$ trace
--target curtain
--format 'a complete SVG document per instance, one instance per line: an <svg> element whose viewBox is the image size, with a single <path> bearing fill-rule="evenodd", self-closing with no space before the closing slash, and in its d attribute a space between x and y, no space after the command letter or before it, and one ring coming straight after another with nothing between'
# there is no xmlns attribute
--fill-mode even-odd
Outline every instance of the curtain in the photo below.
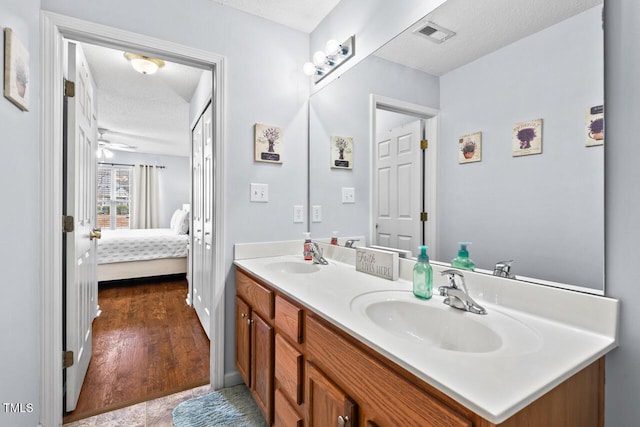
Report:
<svg viewBox="0 0 640 427"><path fill-rule="evenodd" d="M133 174L131 196L131 228L159 228L159 197L158 168L155 166L135 164L133 168Z"/></svg>

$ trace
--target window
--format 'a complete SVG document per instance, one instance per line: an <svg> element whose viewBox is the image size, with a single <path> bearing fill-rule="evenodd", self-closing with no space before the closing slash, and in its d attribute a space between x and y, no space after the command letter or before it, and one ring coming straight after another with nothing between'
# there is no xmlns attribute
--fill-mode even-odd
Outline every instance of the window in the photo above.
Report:
<svg viewBox="0 0 640 427"><path fill-rule="evenodd" d="M128 166L122 166L98 164L97 189L97 213L98 227L103 228L117 229L124 228L130 228L129 214L130 210L130 187L132 167Z"/></svg>

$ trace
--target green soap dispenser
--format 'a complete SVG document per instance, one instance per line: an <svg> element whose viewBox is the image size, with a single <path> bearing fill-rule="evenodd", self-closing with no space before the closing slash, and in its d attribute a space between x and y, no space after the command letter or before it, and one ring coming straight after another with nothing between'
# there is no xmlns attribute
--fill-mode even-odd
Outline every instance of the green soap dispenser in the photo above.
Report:
<svg viewBox="0 0 640 427"><path fill-rule="evenodd" d="M423 299L428 299L432 297L433 277L433 271L431 266L429 263L429 258L427 254L427 246L419 246L419 255L416 263L413 269L413 292L416 297Z"/></svg>
<svg viewBox="0 0 640 427"><path fill-rule="evenodd" d="M458 256L452 260L451 265L452 267L460 269L473 271L475 268L475 263L469 258L469 254L467 248L467 246L471 244L471 242L459 242L460 247L458 252Z"/></svg>

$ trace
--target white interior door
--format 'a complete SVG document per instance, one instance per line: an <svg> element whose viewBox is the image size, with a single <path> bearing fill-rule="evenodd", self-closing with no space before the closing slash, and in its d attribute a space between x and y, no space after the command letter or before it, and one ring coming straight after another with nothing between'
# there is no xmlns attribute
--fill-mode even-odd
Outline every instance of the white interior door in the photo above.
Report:
<svg viewBox="0 0 640 427"><path fill-rule="evenodd" d="M96 163L97 129L95 114L95 85L85 58L79 45L72 42L67 42L67 72L66 79L75 83L75 93L73 97L65 96L66 114L65 120L66 132L66 155L64 159L65 189L63 204L66 216L73 216L73 231L67 232L63 240L65 256L64 267L65 311L65 351L73 351L73 365L66 369L66 388L65 406L66 412L75 409L92 353L92 322L98 314L96 260L96 242L94 238L96 219Z"/></svg>
<svg viewBox="0 0 640 427"><path fill-rule="evenodd" d="M214 186L213 177L213 119L211 103L205 110L202 116L203 171L203 231L204 247L202 277L203 281L201 291L202 302L199 317L207 336L210 337L210 333L211 311L210 306L214 275L213 272L214 258L213 247L213 232L214 228L213 207L213 202L214 198L213 191Z"/></svg>
<svg viewBox="0 0 640 427"><path fill-rule="evenodd" d="M420 142L425 131L422 120L412 122L381 133L377 136L374 163L375 176L374 183L374 210L375 232L374 237L376 245L406 250L416 254L417 248L421 243L422 237L420 217L422 197L422 187L420 154Z"/></svg>

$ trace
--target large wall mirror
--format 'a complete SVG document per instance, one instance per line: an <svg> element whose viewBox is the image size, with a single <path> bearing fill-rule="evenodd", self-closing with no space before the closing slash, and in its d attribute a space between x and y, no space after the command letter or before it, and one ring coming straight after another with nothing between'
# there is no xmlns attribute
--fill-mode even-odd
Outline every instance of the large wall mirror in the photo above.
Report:
<svg viewBox="0 0 640 427"><path fill-rule="evenodd" d="M432 260L448 262L456 256L459 241L471 241L470 254L478 269L492 271L497 261L513 260L513 273L522 280L559 282L591 293L604 293L604 170L602 138L595 133L604 99L602 0L573 0L553 1L503 0L497 1L449 0L325 87L312 94L310 101L309 152L310 206L322 206L322 221L309 223L313 238L326 238L335 230L340 236L367 235L366 243L416 251L416 242L427 239ZM411 225L418 239L382 238L380 218L392 210L398 218L421 209L423 201L429 217L425 227ZM410 167L398 168L393 178L382 179L383 158L391 154L399 163L407 149ZM426 136L431 144L423 156L408 133L419 132L418 141ZM465 160L463 146L475 133L477 151ZM429 25L423 32L444 39L449 29L456 34L439 43L415 31ZM338 156L338 144L346 145L348 156L341 160ZM525 133L541 138L541 150L532 145L540 142L526 139ZM391 134L394 143L380 142Z"/></svg>

